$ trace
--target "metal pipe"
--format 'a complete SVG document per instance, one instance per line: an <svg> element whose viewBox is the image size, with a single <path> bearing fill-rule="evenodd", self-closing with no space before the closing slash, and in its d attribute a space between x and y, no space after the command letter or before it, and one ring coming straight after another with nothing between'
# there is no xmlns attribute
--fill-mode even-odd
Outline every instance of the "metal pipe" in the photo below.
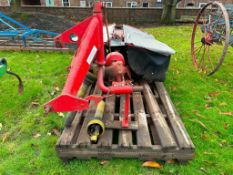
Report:
<svg viewBox="0 0 233 175"><path fill-rule="evenodd" d="M87 127L87 131L90 137L91 142L93 143L97 143L98 140L100 136L104 133L105 129L105 126L103 122L102 123L102 119L104 114L105 107L105 103L103 100L98 103L94 117L89 121Z"/></svg>
<svg viewBox="0 0 233 175"><path fill-rule="evenodd" d="M0 77L1 77L6 73L10 75L15 76L18 80L19 81L18 90L19 94L21 95L23 92L24 87L23 86L23 82L19 75L13 72L7 70L7 63L6 59L2 58L1 60L0 58Z"/></svg>
<svg viewBox="0 0 233 175"><path fill-rule="evenodd" d="M129 94L133 92L133 90L132 86L118 86L120 87L112 86L108 86L110 87L105 86L104 82L103 78L104 80L104 75L103 66L99 66L98 78L96 79L98 79L97 82L98 86L104 93L111 94Z"/></svg>
<svg viewBox="0 0 233 175"><path fill-rule="evenodd" d="M6 71L7 74L14 76L18 79L19 83L18 86L18 93L21 95L22 94L24 89L23 82L19 75L17 75L17 74L10 71Z"/></svg>

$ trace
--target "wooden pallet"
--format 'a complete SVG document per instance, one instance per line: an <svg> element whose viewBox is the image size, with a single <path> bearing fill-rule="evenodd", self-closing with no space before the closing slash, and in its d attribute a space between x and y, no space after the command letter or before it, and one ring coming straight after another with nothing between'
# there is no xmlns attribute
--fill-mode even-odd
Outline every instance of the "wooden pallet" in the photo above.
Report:
<svg viewBox="0 0 233 175"><path fill-rule="evenodd" d="M66 127L63 132L56 145L56 148L59 156L64 160L68 160L73 158L84 159L89 159L94 158L101 159L124 158L135 158L143 160L159 159L164 160L176 159L183 162L190 160L194 157L194 146L164 86L162 82L157 82L150 85L146 83L142 83L143 87L143 92L134 92L131 96L131 106L130 127L122 130L120 121L124 113L124 109L125 95L118 96L116 95L106 98L106 105L103 120L107 128L104 134L99 139L97 144L92 144L87 133L87 124L90 119L94 115L96 106L91 101L90 105L90 109L86 111L74 113L75 117L70 127ZM91 94L102 94L96 87Z"/></svg>

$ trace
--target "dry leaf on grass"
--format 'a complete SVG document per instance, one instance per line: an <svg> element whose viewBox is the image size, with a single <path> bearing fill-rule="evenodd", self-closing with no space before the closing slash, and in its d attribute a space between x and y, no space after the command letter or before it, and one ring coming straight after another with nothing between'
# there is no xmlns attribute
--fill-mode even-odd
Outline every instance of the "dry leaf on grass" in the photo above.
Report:
<svg viewBox="0 0 233 175"><path fill-rule="evenodd" d="M221 142L219 144L222 148L225 144L226 146L227 141L225 140L221 140Z"/></svg>
<svg viewBox="0 0 233 175"><path fill-rule="evenodd" d="M227 106L227 103L225 102L223 102L218 105L220 106Z"/></svg>
<svg viewBox="0 0 233 175"><path fill-rule="evenodd" d="M104 165L108 163L110 161L104 160L103 159L100 163L100 165Z"/></svg>
<svg viewBox="0 0 233 175"><path fill-rule="evenodd" d="M2 142L3 144L6 140L7 142L7 138L8 139L10 134L8 133L10 132L8 132L4 134L2 138Z"/></svg>
<svg viewBox="0 0 233 175"><path fill-rule="evenodd" d="M231 112L219 112L220 115L224 115L233 116L233 113Z"/></svg>
<svg viewBox="0 0 233 175"><path fill-rule="evenodd" d="M209 104L205 104L205 109L210 109L211 107Z"/></svg>
<svg viewBox="0 0 233 175"><path fill-rule="evenodd" d="M32 107L35 107L39 106L39 102L34 101L31 103Z"/></svg>
<svg viewBox="0 0 233 175"><path fill-rule="evenodd" d="M204 128L207 130L208 130L208 129L204 123L199 120L195 119L189 121L195 122L199 124Z"/></svg>
<svg viewBox="0 0 233 175"><path fill-rule="evenodd" d="M208 140L209 138L210 137L206 134L202 134L201 137L202 140Z"/></svg>
<svg viewBox="0 0 233 175"><path fill-rule="evenodd" d="M159 169L163 166L159 163L154 161L147 161L143 163L142 166L143 167L155 168Z"/></svg>
<svg viewBox="0 0 233 175"><path fill-rule="evenodd" d="M217 96L221 93L219 92L212 92L208 94L208 96L213 97Z"/></svg>
<svg viewBox="0 0 233 175"><path fill-rule="evenodd" d="M217 153L215 153L204 151L203 154L208 155L215 155Z"/></svg>
<svg viewBox="0 0 233 175"><path fill-rule="evenodd" d="M196 115L199 117L204 118L206 117L198 113Z"/></svg>
<svg viewBox="0 0 233 175"><path fill-rule="evenodd" d="M65 117L64 113L60 112L56 114L59 114L57 115L63 118Z"/></svg>
<svg viewBox="0 0 233 175"><path fill-rule="evenodd" d="M177 87L176 89L176 86L172 86L171 90L174 91L176 91Z"/></svg>
<svg viewBox="0 0 233 175"><path fill-rule="evenodd" d="M58 86L54 86L54 90L58 92L60 91L60 88Z"/></svg>
<svg viewBox="0 0 233 175"><path fill-rule="evenodd" d="M205 173L207 173L206 169L203 167L201 167L200 170Z"/></svg>
<svg viewBox="0 0 233 175"><path fill-rule="evenodd" d="M229 126L229 124L225 123L224 125L224 129L226 129L227 130Z"/></svg>
<svg viewBox="0 0 233 175"><path fill-rule="evenodd" d="M193 113L199 117L204 118L206 117L202 115L201 116L200 111L196 110L192 110Z"/></svg>
<svg viewBox="0 0 233 175"><path fill-rule="evenodd" d="M55 91L51 91L49 94L53 97L56 93Z"/></svg>
<svg viewBox="0 0 233 175"><path fill-rule="evenodd" d="M223 172L221 172L220 175L227 175Z"/></svg>
<svg viewBox="0 0 233 175"><path fill-rule="evenodd" d="M41 134L38 133L36 134L32 137L37 138L41 137Z"/></svg>
<svg viewBox="0 0 233 175"><path fill-rule="evenodd" d="M171 160L167 160L166 163L170 164L174 164L175 162L175 160L173 159L169 159Z"/></svg>

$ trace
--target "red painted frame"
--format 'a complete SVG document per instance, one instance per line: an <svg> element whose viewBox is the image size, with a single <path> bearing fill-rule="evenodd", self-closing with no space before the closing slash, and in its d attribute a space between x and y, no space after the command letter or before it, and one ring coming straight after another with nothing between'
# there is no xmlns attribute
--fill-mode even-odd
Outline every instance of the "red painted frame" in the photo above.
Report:
<svg viewBox="0 0 233 175"><path fill-rule="evenodd" d="M93 100L97 101L103 97L91 96L84 98L78 98L76 95L89 70L92 63L95 59L99 67L97 84L100 89L105 93L110 94L130 94L133 90L133 86L111 86L109 87L105 86L103 78L104 78L104 67L105 63L104 54L103 28L103 19L102 10L103 6L101 2L96 2L94 6L93 15L82 22L64 32L55 38L55 41L62 43L74 43L71 39L71 35L76 35L80 39L76 42L79 46L70 66L70 71L68 75L66 83L60 96L59 96L45 104L45 108L46 112L64 112L77 111L84 110L89 108L89 100Z"/></svg>

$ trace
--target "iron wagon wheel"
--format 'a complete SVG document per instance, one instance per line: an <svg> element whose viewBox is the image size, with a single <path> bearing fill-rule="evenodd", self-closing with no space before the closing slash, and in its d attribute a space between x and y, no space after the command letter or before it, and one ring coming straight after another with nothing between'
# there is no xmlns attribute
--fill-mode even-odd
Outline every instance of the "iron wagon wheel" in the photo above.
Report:
<svg viewBox="0 0 233 175"><path fill-rule="evenodd" d="M217 2L210 2L203 7L199 12L196 18L195 23L193 27L191 43L191 52L193 64L199 71L209 76L215 73L219 69L223 62L229 45L230 35L230 29L229 16L225 8L221 3Z"/></svg>

